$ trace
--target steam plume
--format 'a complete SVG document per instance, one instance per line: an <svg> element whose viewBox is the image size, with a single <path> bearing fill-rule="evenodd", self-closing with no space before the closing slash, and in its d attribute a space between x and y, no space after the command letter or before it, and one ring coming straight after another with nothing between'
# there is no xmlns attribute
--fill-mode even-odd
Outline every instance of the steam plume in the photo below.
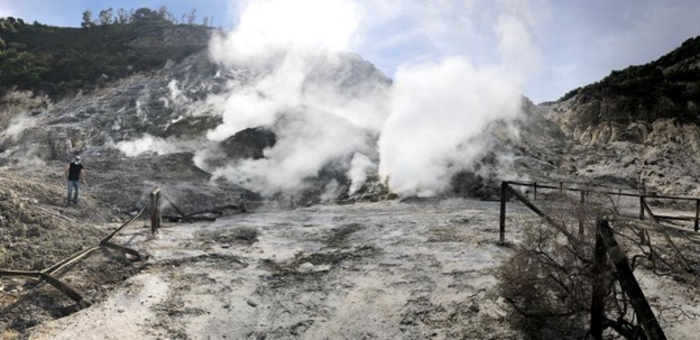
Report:
<svg viewBox="0 0 700 340"><path fill-rule="evenodd" d="M207 132L210 143L223 142L243 129L264 127L276 133L276 143L264 151L262 159L235 159L227 163L206 161L217 156L217 150L201 150L194 156L197 163L213 173L264 194L304 189L308 181L332 166L352 180L351 193L365 182L369 172L378 171L396 193L407 195L437 195L447 190L452 176L460 170L470 169L487 148L484 132L493 120L514 118L521 110L520 86L538 69L539 55L532 33L536 27L544 4L542 0L452 1L389 0L376 3L363 0L249 0L239 7L238 26L226 34L215 34L210 43L211 56L229 76L228 91L210 96L200 104L207 109L188 109L189 114L197 115L212 112L220 113L223 123ZM397 66L394 84L357 55L348 53L352 48L377 56L386 51ZM160 144L145 137L137 144L121 144L124 151L136 153L144 143ZM170 83L171 96L165 104L189 105L178 100L178 83ZM416 48L418 52L411 54L405 52Z"/></svg>
<svg viewBox="0 0 700 340"><path fill-rule="evenodd" d="M465 48L461 52L450 46L451 55L434 61L401 64L398 69L391 97L391 114L382 129L379 145L381 160L379 169L381 177L386 178L392 191L405 195L432 196L449 190L449 180L460 170L469 170L488 145L485 132L490 122L500 119L511 119L519 114L521 106L520 86L532 72L536 72L539 56L530 34L531 27L537 22L525 1L500 1L497 8L498 24L493 29L498 41L496 48L501 62L476 66L468 56L469 43L477 44L476 35L465 35L462 43ZM480 32L485 29L466 20L467 30ZM478 20L475 12L464 12L473 14L472 18L459 18L455 24L464 19ZM487 27L485 35L491 35ZM435 41L442 41L439 35Z"/></svg>
<svg viewBox="0 0 700 340"><path fill-rule="evenodd" d="M246 128L266 126L277 134L277 144L266 151L263 159L245 159L214 170L215 175L225 177L265 194L303 189L305 178L315 177L324 166L352 157L355 152L372 153L374 141L372 135L377 135L386 115L385 109L387 81L377 82L368 69L366 75L357 75L358 69L347 69L348 65L358 64L359 56L339 53L348 49L359 25L358 4L347 0L305 0L299 1L272 0L249 2L241 13L239 26L227 35L214 37L209 48L214 59L228 68L247 68L255 70L260 75L247 86L233 86L225 98L211 101L224 103L222 110L223 124L210 131L207 136L210 140L221 141Z"/></svg>
<svg viewBox="0 0 700 340"><path fill-rule="evenodd" d="M392 113L384 125L379 143L381 159L380 174L389 179L389 187L397 193L424 196L431 196L444 192L455 172L473 163L483 150L486 142L474 138L484 131L490 121L503 118L512 118L519 112L520 94L518 87L493 70L477 70L464 58L448 58L444 62L402 66L397 73L395 85L392 92Z"/></svg>

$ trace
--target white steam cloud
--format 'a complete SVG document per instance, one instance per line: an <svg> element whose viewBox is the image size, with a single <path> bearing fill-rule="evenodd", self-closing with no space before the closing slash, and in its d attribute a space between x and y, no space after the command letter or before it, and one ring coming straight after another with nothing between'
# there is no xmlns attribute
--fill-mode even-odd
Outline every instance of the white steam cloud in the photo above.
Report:
<svg viewBox="0 0 700 340"><path fill-rule="evenodd" d="M21 113L11 119L6 129L2 134L12 139L17 139L21 133L32 125L32 121L28 117L26 113Z"/></svg>
<svg viewBox="0 0 700 340"><path fill-rule="evenodd" d="M360 189L370 174L378 174L388 181L391 190L402 195L431 196L445 192L454 174L462 170L471 170L489 144L482 137L492 121L517 117L521 108L521 85L538 69L540 57L533 35L547 0L453 1L392 0L378 2L365 0L248 0L238 7L238 25L227 34L215 34L210 43L211 57L223 67L221 73L229 79L226 92L210 96L201 102L204 109L189 108L188 112L195 116L209 112L220 114L223 123L207 132L207 139L214 144L225 141L244 129L263 127L275 132L276 144L264 150L261 159L241 158L221 161L221 152L213 149L201 150L195 156L196 164L263 195L304 189L309 180L323 173L341 173L351 180L350 194ZM397 66L394 84L350 50L358 50L371 57L379 56L381 64L391 60ZM162 141L146 136L137 142L120 143L120 150L137 155L144 147L164 149ZM178 104L179 86L172 81L166 104ZM335 182L336 176L325 180L327 192L336 191L343 183Z"/></svg>
<svg viewBox="0 0 700 340"><path fill-rule="evenodd" d="M265 126L277 135L277 143L265 152L265 158L240 160L214 170L214 175L224 177L263 194L294 191L304 188L304 180L317 176L320 170L334 162L348 162L355 152L375 154L372 135L377 135L387 114L385 106L387 82L382 83L365 79L373 74L359 75L351 66L361 61L360 57L342 52L348 49L359 26L359 7L355 2L346 0L305 0L297 1L274 0L248 2L241 13L239 26L227 35L213 37L210 50L214 60L229 68L247 68L255 70L260 75L246 86L232 85L231 92L209 102L223 103L222 113L223 124L210 131L207 136L210 140L221 141L244 129Z"/></svg>
<svg viewBox="0 0 700 340"><path fill-rule="evenodd" d="M351 195L357 192L366 182L369 174L376 173L377 169L376 165L373 163L369 157L363 154L359 153L355 153L351 161L351 168L349 172L348 171L348 176L351 180L351 185L348 192Z"/></svg>
<svg viewBox="0 0 700 340"><path fill-rule="evenodd" d="M394 192L421 196L432 196L447 190L451 178L456 172L473 163L485 148L486 142L474 139L485 130L489 122L497 119L514 118L520 110L520 92L516 85L493 70L477 70L465 58L449 58L443 62L406 66L399 69L392 93L392 113L384 125L379 142L379 149L381 157L380 174L389 180L389 186Z"/></svg>
<svg viewBox="0 0 700 340"><path fill-rule="evenodd" d="M174 153L182 151L181 145L174 144L173 142L165 139L154 137L148 134L144 134L141 138L129 141L122 141L116 144L116 147L128 157L134 157L147 152L153 152L159 155Z"/></svg>
<svg viewBox="0 0 700 340"><path fill-rule="evenodd" d="M432 196L442 193L449 189L450 179L460 170L470 170L488 146L486 130L491 122L501 119L513 119L520 113L522 100L520 86L532 73L536 72L539 64L539 53L533 42L531 31L538 20L525 1L500 1L496 11L498 18L496 27L492 27L497 38L498 62L476 67L469 56L469 46L466 40L464 51L436 62L425 62L417 64L403 64L398 68L391 98L391 113L382 130L379 145L381 160L379 171L393 192L405 195ZM468 18L462 17L471 32L478 28ZM477 22L476 11L465 9L464 13L471 13ZM458 52L454 47L450 47L450 53Z"/></svg>
<svg viewBox="0 0 700 340"><path fill-rule="evenodd" d="M257 0L247 2L240 13L238 26L226 36L215 36L210 47L213 57L218 61L229 65L234 64L265 67L278 56L283 58L291 52L307 53L311 51L346 51L359 25L359 7L354 1L346 0Z"/></svg>

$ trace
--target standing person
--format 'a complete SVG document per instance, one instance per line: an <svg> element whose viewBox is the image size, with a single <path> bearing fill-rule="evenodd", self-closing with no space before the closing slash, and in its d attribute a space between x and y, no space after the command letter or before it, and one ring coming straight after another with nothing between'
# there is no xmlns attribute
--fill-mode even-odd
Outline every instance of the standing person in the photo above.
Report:
<svg viewBox="0 0 700 340"><path fill-rule="evenodd" d="M83 167L80 156L76 156L73 162L69 163L65 168L65 177L67 181L67 204L74 203L72 204L77 204L80 187L79 180L85 185L85 179L84 174Z"/></svg>

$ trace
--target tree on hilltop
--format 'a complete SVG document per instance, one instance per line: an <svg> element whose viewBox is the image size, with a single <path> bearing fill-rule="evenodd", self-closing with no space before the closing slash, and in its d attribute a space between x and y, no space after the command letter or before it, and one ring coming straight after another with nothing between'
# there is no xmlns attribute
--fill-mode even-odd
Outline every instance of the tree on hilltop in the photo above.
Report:
<svg viewBox="0 0 700 340"><path fill-rule="evenodd" d="M86 28L94 27L95 25L94 21L92 19L92 12L88 10L85 10L82 15L82 18L81 27Z"/></svg>
<svg viewBox="0 0 700 340"><path fill-rule="evenodd" d="M127 24L129 21L129 16L128 11L122 8L118 8L116 13L115 20L114 18L114 23L119 24Z"/></svg>
<svg viewBox="0 0 700 340"><path fill-rule="evenodd" d="M113 22L112 16L113 16L113 8L109 8L105 10L101 10L99 14L99 23L104 26L112 24Z"/></svg>

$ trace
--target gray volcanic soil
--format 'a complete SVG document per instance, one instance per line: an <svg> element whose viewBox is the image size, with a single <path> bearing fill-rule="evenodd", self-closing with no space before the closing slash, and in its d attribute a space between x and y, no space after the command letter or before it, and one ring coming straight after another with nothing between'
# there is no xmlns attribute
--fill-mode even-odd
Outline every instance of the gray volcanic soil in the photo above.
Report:
<svg viewBox="0 0 700 340"><path fill-rule="evenodd" d="M146 229L131 229L117 241L147 253L151 256L141 271L129 279L107 299L88 309L61 319L44 323L30 330L29 339L418 339L510 339L524 337L507 322L511 310L497 291L497 267L513 254L512 247L497 246L499 203L456 199L441 199L317 206L292 210L270 210L225 217L213 223L168 224L154 240ZM700 327L700 309L695 288L685 286L670 277L659 277L639 268L636 274L669 339L694 339ZM508 203L507 240L515 245L522 236L522 228L536 219L520 205Z"/></svg>
<svg viewBox="0 0 700 340"><path fill-rule="evenodd" d="M425 201L410 203L388 202L335 206L318 206L290 211L270 211L236 215L208 224L169 224L156 239L149 238L147 229L132 229L120 240L151 255L146 267L104 302L71 316L41 325L31 332L30 339L152 339L167 338L190 339L286 339L297 338L320 339L378 339L471 338L511 339L518 336L507 326L505 303L495 292L495 268L509 255L509 248L496 246L498 204L455 199ZM514 229L508 237L517 237Z"/></svg>

